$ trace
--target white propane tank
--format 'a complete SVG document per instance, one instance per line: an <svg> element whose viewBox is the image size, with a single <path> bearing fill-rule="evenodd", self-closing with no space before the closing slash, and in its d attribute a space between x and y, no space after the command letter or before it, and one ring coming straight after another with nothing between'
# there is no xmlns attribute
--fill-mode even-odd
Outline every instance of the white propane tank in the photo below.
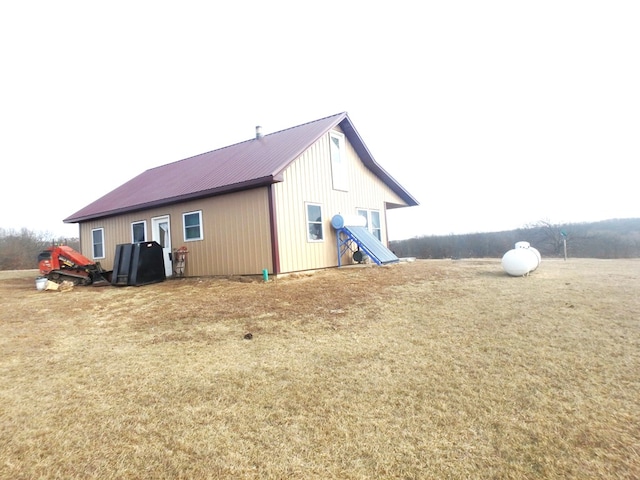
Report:
<svg viewBox="0 0 640 480"><path fill-rule="evenodd" d="M541 261L541 255L537 249L533 247L528 248L535 254L537 258L537 262L534 269L532 271L536 269L540 265Z"/></svg>
<svg viewBox="0 0 640 480"><path fill-rule="evenodd" d="M514 249L507 251L502 258L502 265L504 270L511 276L523 276L537 269L541 261L541 257L538 250L530 246L529 242L517 242Z"/></svg>

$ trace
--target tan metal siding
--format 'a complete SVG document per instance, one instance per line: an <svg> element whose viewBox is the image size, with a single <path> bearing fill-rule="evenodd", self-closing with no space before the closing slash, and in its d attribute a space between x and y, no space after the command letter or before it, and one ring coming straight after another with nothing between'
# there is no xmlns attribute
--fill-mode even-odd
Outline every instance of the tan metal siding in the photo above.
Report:
<svg viewBox="0 0 640 480"><path fill-rule="evenodd" d="M272 262L269 215L268 188L267 187L210 198L211 205L203 210L203 222L206 228L204 240L184 243L189 249L189 261L194 268L190 275L203 275L260 274L265 268L271 271Z"/></svg>
<svg viewBox="0 0 640 480"><path fill-rule="evenodd" d="M306 202L321 204L323 212L323 220L327 219L331 211L330 205L327 205L327 196L331 189L330 163L322 163L314 160L318 158L327 158L329 145L328 140L317 142L312 146L284 172L284 182L275 185L278 229L278 243L280 254L280 267L282 272L286 272L326 267L332 263L326 258L332 255L337 259L334 248L328 248L329 244L334 245L330 238L329 225L324 220L324 242L308 242L307 237L306 210Z"/></svg>
<svg viewBox="0 0 640 480"><path fill-rule="evenodd" d="M330 222L334 214L354 214L358 208L363 208L380 211L383 244L387 242L386 229L385 203L405 204L405 202L368 169L364 165L349 142L345 138L345 147L348 165L348 180L349 188L347 192L332 190L329 134L325 134L283 172L284 181L274 186L277 212L278 242L281 272L298 271L336 266L338 262L337 255L336 235ZM306 202L322 204L324 237L324 241L320 243L307 241Z"/></svg>
<svg viewBox="0 0 640 480"><path fill-rule="evenodd" d="M137 221L146 221L148 240L152 239L151 218L167 215L170 217L171 240L173 250L186 245L188 252L185 276L196 276L244 274L260 274L265 268L271 271L272 262L269 214L268 191L265 187L183 203L167 207L162 207L81 224L80 229L82 253L91 259L92 249L91 230L95 228L105 228L105 248L106 258L99 260L105 269L113 269L116 244L131 243L131 223ZM203 240L189 241L184 240L182 215L185 213L202 210Z"/></svg>

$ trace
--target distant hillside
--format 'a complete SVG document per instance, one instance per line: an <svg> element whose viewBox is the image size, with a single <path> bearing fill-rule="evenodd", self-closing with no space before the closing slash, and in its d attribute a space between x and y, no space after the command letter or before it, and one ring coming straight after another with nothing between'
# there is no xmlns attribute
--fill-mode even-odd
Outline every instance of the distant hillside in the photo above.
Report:
<svg viewBox="0 0 640 480"><path fill-rule="evenodd" d="M390 242L390 247L399 257L436 258L491 258L502 257L504 253L513 248L516 241L527 241L544 256L555 257L564 257L564 240L566 239L568 257L593 258L640 258L640 217L632 219L612 219L593 223L553 224L543 221L521 229L500 232L439 236L425 236Z"/></svg>

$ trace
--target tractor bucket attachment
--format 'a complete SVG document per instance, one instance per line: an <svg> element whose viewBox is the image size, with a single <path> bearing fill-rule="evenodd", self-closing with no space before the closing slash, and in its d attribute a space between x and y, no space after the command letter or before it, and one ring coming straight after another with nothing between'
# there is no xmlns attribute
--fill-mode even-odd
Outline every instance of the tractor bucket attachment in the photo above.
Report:
<svg viewBox="0 0 640 480"><path fill-rule="evenodd" d="M112 272L108 271L96 271L91 273L92 283L93 286L98 287L103 286L107 286L111 285L111 276Z"/></svg>

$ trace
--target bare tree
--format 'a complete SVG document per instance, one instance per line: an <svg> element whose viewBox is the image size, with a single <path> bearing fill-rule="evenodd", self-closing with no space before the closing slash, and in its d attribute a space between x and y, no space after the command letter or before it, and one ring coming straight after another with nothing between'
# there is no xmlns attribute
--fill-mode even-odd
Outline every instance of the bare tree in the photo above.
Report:
<svg viewBox="0 0 640 480"><path fill-rule="evenodd" d="M50 232L34 232L25 228L19 231L0 228L0 270L37 269L37 258L39 253L47 247L53 244L65 244L77 249L78 239L69 239L55 238Z"/></svg>

